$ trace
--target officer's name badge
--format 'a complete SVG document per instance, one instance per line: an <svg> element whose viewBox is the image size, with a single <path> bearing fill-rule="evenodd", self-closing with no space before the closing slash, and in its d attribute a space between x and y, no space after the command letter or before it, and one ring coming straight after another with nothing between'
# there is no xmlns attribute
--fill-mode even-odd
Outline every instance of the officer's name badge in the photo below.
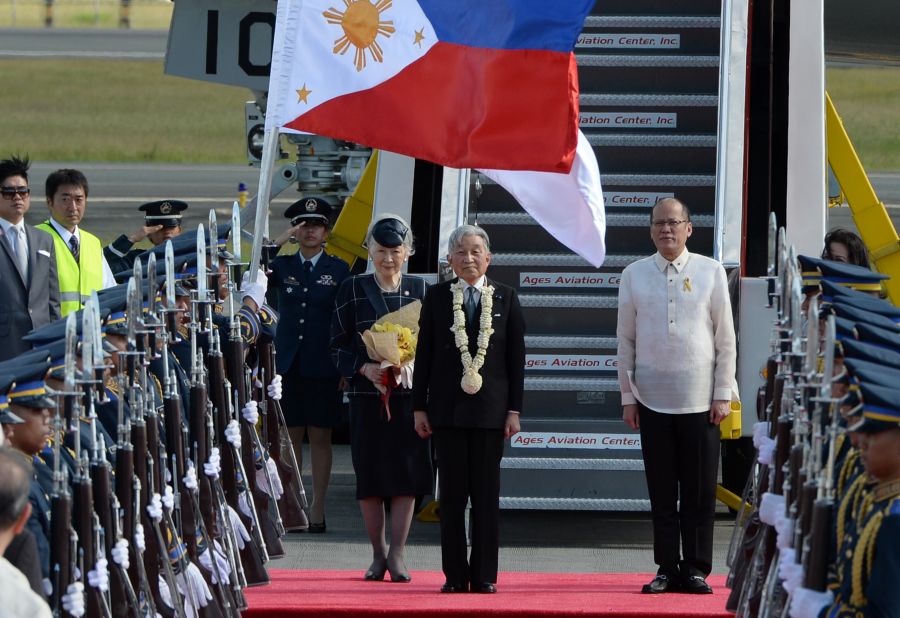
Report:
<svg viewBox="0 0 900 618"><path fill-rule="evenodd" d="M335 286L336 282L333 279L332 275L322 274L316 283L320 285L331 286Z"/></svg>
<svg viewBox="0 0 900 618"><path fill-rule="evenodd" d="M691 292L692 290L691 282L689 278L690 277L685 277L683 284L683 287L684 291Z"/></svg>

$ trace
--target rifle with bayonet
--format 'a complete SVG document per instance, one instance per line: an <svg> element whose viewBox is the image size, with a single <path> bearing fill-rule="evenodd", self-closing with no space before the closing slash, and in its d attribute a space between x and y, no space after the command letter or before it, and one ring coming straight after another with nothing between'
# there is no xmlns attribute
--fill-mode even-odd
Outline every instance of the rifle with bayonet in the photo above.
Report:
<svg viewBox="0 0 900 618"><path fill-rule="evenodd" d="M247 586L266 585L270 580L264 564L268 559L265 542L255 516L255 506L248 494L243 479L239 480L236 462L240 457L240 448L236 449L226 433L230 419L230 390L226 383L224 360L221 352L219 334L214 324L212 308L217 298L219 270L217 253L214 240L209 254L210 266L207 272L207 252L203 226L199 225L197 235L197 258L198 284L196 302L202 307L201 312L204 318L198 325L205 329L209 347L206 360L208 371L208 393L214 417L214 434L220 447L221 470L221 486L229 508L229 522L232 512L237 513L242 523L250 532L252 539L240 548L240 559ZM217 229L214 211L210 210L210 239L217 239Z"/></svg>
<svg viewBox="0 0 900 618"><path fill-rule="evenodd" d="M68 476L62 462L62 451L66 433L72 426L64 411L73 407L63 402L79 395L75 385L77 338L76 313L70 313L66 319L66 344L64 366L64 389L55 393L58 405L53 422L53 487L51 495L51 506L50 559L52 592L50 602L55 617L63 615L62 598L70 584L74 583L76 552L72 551L72 539L75 531L71 528L72 514L72 498L69 488ZM74 430L79 430L76 423Z"/></svg>
<svg viewBox="0 0 900 618"><path fill-rule="evenodd" d="M245 352L238 313L241 302L239 295L240 272L242 267L241 254L239 213L233 213L232 222L237 228L232 227L232 261L226 266L228 297L229 333L226 352L226 374L232 388L237 394L235 405L241 430L242 441L245 445L242 454L245 481L251 492L269 557L281 557L285 552L280 538L285 532L275 497L274 484L267 463L267 454L255 425L245 420L241 412L248 401L250 377L245 364ZM257 480L256 470L261 471L262 483Z"/></svg>

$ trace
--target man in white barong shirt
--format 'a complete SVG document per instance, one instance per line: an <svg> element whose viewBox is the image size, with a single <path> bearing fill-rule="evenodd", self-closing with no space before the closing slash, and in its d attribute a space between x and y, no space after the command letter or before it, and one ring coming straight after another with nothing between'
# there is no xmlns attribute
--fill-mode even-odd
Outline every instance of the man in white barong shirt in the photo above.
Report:
<svg viewBox="0 0 900 618"><path fill-rule="evenodd" d="M623 272L619 288L617 336L618 340L618 372L623 408L623 419L633 430L639 428L653 522L654 559L658 567L657 576L641 590L645 593L684 592L703 594L713 592L704 579L711 572L715 496L720 442L719 422L730 413L730 401L735 398L736 342L726 275L720 262L687 251L686 242L692 232L689 209L673 197L659 200L651 213L651 236L658 253L629 265Z"/></svg>

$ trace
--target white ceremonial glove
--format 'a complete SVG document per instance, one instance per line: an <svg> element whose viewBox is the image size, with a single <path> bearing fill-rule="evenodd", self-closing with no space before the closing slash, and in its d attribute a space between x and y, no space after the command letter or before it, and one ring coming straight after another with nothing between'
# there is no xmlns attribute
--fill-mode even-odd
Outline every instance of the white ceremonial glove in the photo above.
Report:
<svg viewBox="0 0 900 618"><path fill-rule="evenodd" d="M776 545L779 550L781 550L792 547L794 532L794 518L786 517L782 514L780 514L776 519L775 528L777 532Z"/></svg>
<svg viewBox="0 0 900 618"><path fill-rule="evenodd" d="M88 572L88 581L91 586L103 592L109 591L109 584L108 563L106 559L101 557L97 561L94 569Z"/></svg>
<svg viewBox="0 0 900 618"><path fill-rule="evenodd" d="M835 598L831 591L821 592L814 591L803 587L798 587L794 592L791 598L789 614L791 618L817 618L822 609L831 604Z"/></svg>
<svg viewBox="0 0 900 618"><path fill-rule="evenodd" d="M803 577L803 568L801 564L796 563L796 556L794 548L786 548L781 550L778 568L778 575L782 582L782 586L788 594L793 594L794 590L798 587Z"/></svg>
<svg viewBox="0 0 900 618"><path fill-rule="evenodd" d="M186 568L180 573L176 574L176 581L179 591L184 596L185 604L185 614L188 616L194 616L199 615L198 609L206 607L213 598L212 594L201 572L197 566L189 561Z"/></svg>
<svg viewBox="0 0 900 618"><path fill-rule="evenodd" d="M267 393L270 398L276 401L280 401L282 397L282 376L276 373L275 375L267 388Z"/></svg>
<svg viewBox="0 0 900 618"><path fill-rule="evenodd" d="M240 287L241 298L250 297L256 304L258 308L264 304L267 291L268 280L265 274L262 270L258 270L256 283L250 283L250 274L249 270L243 274Z"/></svg>
<svg viewBox="0 0 900 618"><path fill-rule="evenodd" d="M114 562L123 569L127 570L130 566L129 553L129 545L127 539L121 538L112 549L111 553Z"/></svg>
<svg viewBox="0 0 900 618"><path fill-rule="evenodd" d="M400 385L408 389L412 388L413 381L414 365L414 361L409 361L406 365L402 366L400 372Z"/></svg>
<svg viewBox="0 0 900 618"><path fill-rule="evenodd" d="M189 490L193 493L197 491L198 488L198 484L196 472L193 462L189 462L183 481L184 487Z"/></svg>
<svg viewBox="0 0 900 618"><path fill-rule="evenodd" d="M763 438L767 438L770 430L770 422L756 422L753 427L753 443L755 448L759 449Z"/></svg>
<svg viewBox="0 0 900 618"><path fill-rule="evenodd" d="M145 540L143 527L140 523L136 523L134 537L135 546L142 554L145 550Z"/></svg>
<svg viewBox="0 0 900 618"><path fill-rule="evenodd" d="M238 506L242 514L246 517L251 520L253 519L252 512L252 508L250 504L249 497L249 491L250 490L239 492L238 501Z"/></svg>
<svg viewBox="0 0 900 618"><path fill-rule="evenodd" d="M760 444L758 448L758 463L765 465L771 465L776 443L773 439L763 436L760 440Z"/></svg>
<svg viewBox="0 0 900 618"><path fill-rule="evenodd" d="M759 515L762 522L772 526L776 523L777 517L779 513L784 514L784 496L774 494L770 492L766 492L762 496L759 507Z"/></svg>
<svg viewBox="0 0 900 618"><path fill-rule="evenodd" d="M259 418L258 405L256 401L248 400L241 411L244 420L253 425L257 424Z"/></svg>
<svg viewBox="0 0 900 618"><path fill-rule="evenodd" d="M168 512L172 512L174 507L174 492L171 485L166 485L162 498L162 502Z"/></svg>
<svg viewBox="0 0 900 618"><path fill-rule="evenodd" d="M146 508L149 516L156 522L161 521L163 513L162 502L160 494L154 493L149 503Z"/></svg>
<svg viewBox="0 0 900 618"><path fill-rule="evenodd" d="M67 587L66 592L61 599L61 603L64 610L74 617L79 618L84 615L86 610L85 606L84 585L80 582L74 582Z"/></svg>
<svg viewBox="0 0 900 618"><path fill-rule="evenodd" d="M284 492L282 483L278 473L276 463L270 458L266 458L265 464L265 468L257 469L256 474L257 486L261 488L265 493L276 500L280 499ZM271 492L270 489L270 484L269 480L271 480Z"/></svg>
<svg viewBox="0 0 900 618"><path fill-rule="evenodd" d="M241 441L240 428L238 422L232 418L227 425L224 432L227 440L234 448L239 449L241 448Z"/></svg>
<svg viewBox="0 0 900 618"><path fill-rule="evenodd" d="M234 532L234 540L237 545L238 549L243 549L246 542L251 540L249 532L237 512L230 505L226 505L228 510L228 516L230 520L231 526Z"/></svg>
<svg viewBox="0 0 900 618"><path fill-rule="evenodd" d="M53 593L53 586L49 578L42 578L41 583L42 588L45 596L49 598Z"/></svg>
<svg viewBox="0 0 900 618"><path fill-rule="evenodd" d="M209 477L213 479L219 478L220 470L220 452L218 447L213 447L210 452L209 461L203 464L205 474Z"/></svg>
<svg viewBox="0 0 900 618"><path fill-rule="evenodd" d="M210 551L209 546L199 554L198 558L201 564L211 576L211 580L214 585L220 583L218 578L221 576L222 582L228 584L231 572L229 562L217 541L215 544L215 549ZM215 559L216 563L214 568L211 557Z"/></svg>

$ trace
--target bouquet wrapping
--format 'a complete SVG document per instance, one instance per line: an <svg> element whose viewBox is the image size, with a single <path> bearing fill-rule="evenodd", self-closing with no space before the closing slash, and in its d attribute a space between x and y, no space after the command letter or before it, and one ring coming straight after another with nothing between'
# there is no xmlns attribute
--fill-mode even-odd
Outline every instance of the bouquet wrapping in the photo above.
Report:
<svg viewBox="0 0 900 618"><path fill-rule="evenodd" d="M419 330L418 323L422 303L417 300L396 311L385 315L375 322L371 328L361 334L370 359L379 364L384 371L382 384L374 384L381 394L382 408L389 421L391 417L389 401L394 388L398 387L411 388L418 334Z"/></svg>

